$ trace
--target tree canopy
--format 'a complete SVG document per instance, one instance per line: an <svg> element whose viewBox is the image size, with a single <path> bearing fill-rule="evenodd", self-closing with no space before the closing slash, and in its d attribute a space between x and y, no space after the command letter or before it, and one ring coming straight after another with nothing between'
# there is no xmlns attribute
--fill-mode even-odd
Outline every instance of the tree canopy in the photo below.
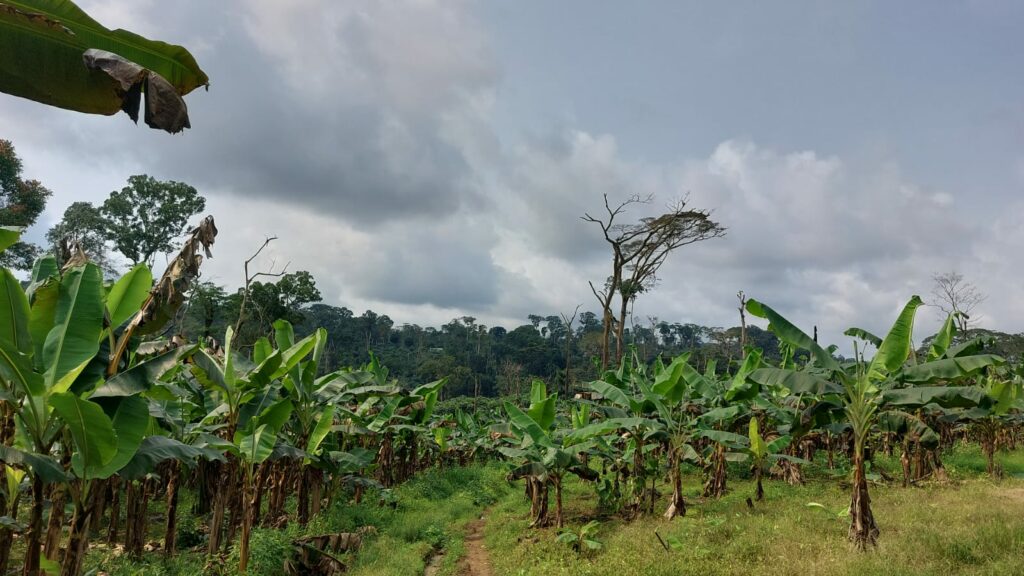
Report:
<svg viewBox="0 0 1024 576"><path fill-rule="evenodd" d="M28 227L34 224L45 208L47 201L52 193L38 181L22 179L22 163L10 141L0 139L0 226L17 227ZM30 243L20 241L0 254L0 266L24 270L30 269L34 260L40 252L40 247Z"/></svg>

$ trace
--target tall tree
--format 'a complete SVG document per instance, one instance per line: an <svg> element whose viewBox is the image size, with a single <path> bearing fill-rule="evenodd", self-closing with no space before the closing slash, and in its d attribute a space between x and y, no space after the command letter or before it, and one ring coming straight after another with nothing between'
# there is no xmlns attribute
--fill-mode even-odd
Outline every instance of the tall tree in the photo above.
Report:
<svg viewBox="0 0 1024 576"><path fill-rule="evenodd" d="M172 251L176 237L184 233L189 219L205 209L205 200L192 186L176 181L160 181L146 175L129 176L128 185L121 190L112 192L100 209L107 222L107 236L117 250L134 265L143 262L152 265L156 254Z"/></svg>
<svg viewBox="0 0 1024 576"><path fill-rule="evenodd" d="M22 163L10 141L0 139L0 226L19 227L27 227L34 224L44 209L47 201L52 193L39 182L35 180L23 180L22 175ZM34 260L40 251L39 247L27 242L19 242L0 253L0 266L16 269L26 270L31 268Z"/></svg>
<svg viewBox="0 0 1024 576"><path fill-rule="evenodd" d="M606 194L604 200L607 218L596 218L586 213L582 219L600 225L606 241L611 246L613 254L612 272L602 292L591 287L605 313L605 351L602 360L604 367L608 362L608 335L613 297L618 293L619 305L615 326L616 334L616 360L622 359L626 317L631 305L640 294L656 286L658 272L670 254L681 247L725 235L725 228L710 218L710 211L688 209L686 197L670 204L667 212L655 217L643 217L636 223L626 224L614 222L629 205L636 204L649 204L653 199L652 195L642 199L635 194L612 210Z"/></svg>
<svg viewBox="0 0 1024 576"><path fill-rule="evenodd" d="M963 275L955 271L933 275L932 304L940 309L943 317L953 316L957 326L958 335L962 338L966 337L969 327L978 325L979 317L972 317L977 306L985 301L987 296L978 290L974 284L966 280Z"/></svg>

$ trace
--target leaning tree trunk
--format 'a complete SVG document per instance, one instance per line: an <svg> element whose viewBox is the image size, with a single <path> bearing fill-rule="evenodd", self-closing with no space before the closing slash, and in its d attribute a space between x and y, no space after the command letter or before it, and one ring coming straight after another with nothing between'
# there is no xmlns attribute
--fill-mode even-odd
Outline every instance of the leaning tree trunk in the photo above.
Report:
<svg viewBox="0 0 1024 576"><path fill-rule="evenodd" d="M851 522L848 537L858 549L865 550L870 546L876 546L879 530L876 524L871 510L867 479L865 474L863 454L854 454L854 474L850 512Z"/></svg>

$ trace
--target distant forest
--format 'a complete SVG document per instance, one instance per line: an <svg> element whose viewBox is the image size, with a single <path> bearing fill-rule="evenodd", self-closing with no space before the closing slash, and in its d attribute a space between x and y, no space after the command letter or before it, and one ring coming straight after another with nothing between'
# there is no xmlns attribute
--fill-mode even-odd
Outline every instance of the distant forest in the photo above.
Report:
<svg viewBox="0 0 1024 576"><path fill-rule="evenodd" d="M281 317L294 323L297 336L304 336L322 326L328 333L324 370L364 365L373 353L404 386L410 387L449 376L450 382L443 392L444 396L495 396L528 393L532 378L541 378L565 396L598 376L602 326L600 315L581 310L570 326L561 315L531 315L517 327L485 326L469 316L458 317L439 327L399 324L388 316L368 310L359 315L348 308L323 304L313 276L302 271L283 275L274 282L253 282L242 322L238 322L243 290L231 294L211 283L199 283L171 330L190 338L221 338L227 326L238 326L236 341L244 348L252 345L260 336L273 335L272 321ZM704 371L709 367L720 374L732 371L740 355L741 327L724 328L648 318L625 327L624 340L645 361L691 352L691 364ZM973 329L971 335L986 334L993 336L993 351L1012 360L1022 358L1024 336ZM776 335L748 324L746 344L762 349L768 362L781 361Z"/></svg>
<svg viewBox="0 0 1024 576"><path fill-rule="evenodd" d="M348 308L323 304L313 276L303 271L283 275L275 282L253 282L242 321L238 322L243 292L230 293L211 283L199 283L170 331L193 338L221 338L227 326L238 326L236 341L244 348L252 345L259 337L273 333L272 322L279 317L293 322L298 336L303 336L322 326L328 332L324 371L365 364L373 353L404 386L413 386L448 376L450 380L444 395L495 396L528 391L533 378L543 379L564 394L598 377L602 327L600 314L581 310L570 325L559 315L529 315L524 324L515 327L487 326L468 316L458 317L439 327L424 327L414 324L399 324L388 316L368 310L358 315ZM740 357L740 327L724 328L646 318L624 329L625 344L633 346L640 357L652 362L659 354L669 358L689 350L694 366L725 371ZM779 358L776 336L755 326L748 326L747 343L763 349L769 361Z"/></svg>

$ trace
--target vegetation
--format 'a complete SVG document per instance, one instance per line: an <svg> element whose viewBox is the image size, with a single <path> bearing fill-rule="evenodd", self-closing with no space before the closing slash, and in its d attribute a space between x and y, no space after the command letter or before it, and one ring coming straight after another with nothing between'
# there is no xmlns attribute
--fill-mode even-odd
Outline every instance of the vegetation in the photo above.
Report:
<svg viewBox="0 0 1024 576"><path fill-rule="evenodd" d="M579 388L571 403L535 378L527 395L512 394L499 404L474 400L438 408L447 376L424 384L402 383L371 353L363 366L334 368L325 361L331 344L328 327L298 333L287 317L306 323L304 304L320 297L308 273L284 274L276 284L250 284L240 298L285 317L268 324L265 317L235 319L251 340L243 344L230 324L218 333L204 310L203 335L196 341L155 336L174 324L188 292L199 296L198 307L220 296L209 285L193 290L203 251L213 244L217 229L209 217L192 230L176 257L155 284L144 261L112 282L79 250L59 268L53 255L39 259L25 285L4 268L1 295L0 371L5 482L0 488L0 509L8 519L0 528L0 573L19 556L26 574L82 574L91 542L122 543L126 558L141 560L148 539L151 500L163 502L162 567L192 565L176 556L203 556L203 571L250 573L280 568L294 574L343 570L372 558L372 550L405 529L407 517L338 527L350 506L398 509L422 478L443 477L478 462L507 467L507 482L523 481L530 530L561 529L558 539L581 555L600 551L600 519L631 523L665 505L664 523L694 510L692 470L701 472L703 504L729 497L728 477L750 477L748 511L776 505L769 475L800 487L824 451L828 468L850 486L848 539L862 551L877 546L881 533L869 485L890 478L878 460L898 451L903 486L949 477L942 455L956 445L973 442L979 446L991 478L1005 473L995 463L996 452L1015 448L1021 431L1022 386L1019 367L986 350L990 337L958 338L955 313L920 353L911 344L915 314L923 301L913 296L883 339L855 327L848 333L876 349L871 358L857 346L854 359L838 358L767 305L740 295L744 313L767 319L776 344L774 357L753 345L759 337L743 325L740 337L750 343L734 362L706 360L700 372L688 352L649 359L635 343L617 365ZM458 550L458 537L437 526L405 540L429 544L392 569L419 565L440 550ZM568 517L575 498L592 501L592 519L576 526ZM467 519L472 509L444 504L449 523ZM655 534L668 553L682 546L679 536ZM464 331L468 343L482 348L484 330ZM493 501L500 489L488 489L474 503ZM17 242L17 232L4 229L4 248ZM191 505L183 525L179 525L182 499Z"/></svg>
<svg viewBox="0 0 1024 576"><path fill-rule="evenodd" d="M108 30L91 18L71 1L54 2L43 0L2 0L0 7L0 91L46 104L80 112L111 115L123 110L137 123L140 105L145 102L145 121L147 125L174 133L190 127L186 106L182 97L198 87L208 85L208 78L185 48L147 39L126 30Z"/></svg>

